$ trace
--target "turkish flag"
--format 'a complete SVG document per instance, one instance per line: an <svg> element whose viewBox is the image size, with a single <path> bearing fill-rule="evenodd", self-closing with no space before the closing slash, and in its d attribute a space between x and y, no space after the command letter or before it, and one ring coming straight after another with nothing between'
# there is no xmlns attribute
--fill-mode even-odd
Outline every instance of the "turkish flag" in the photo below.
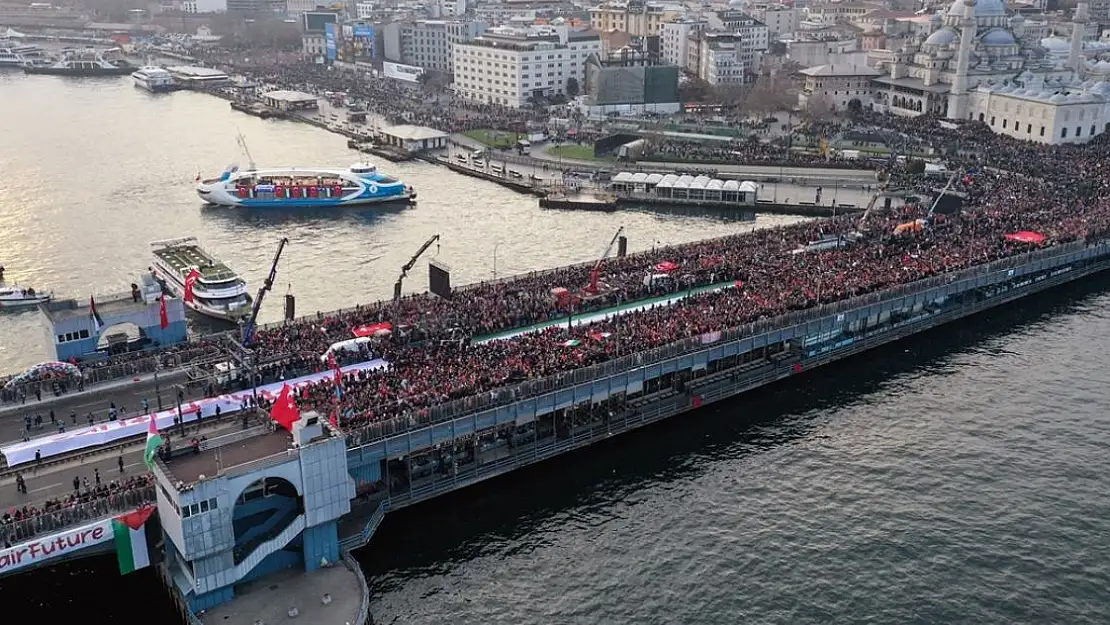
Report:
<svg viewBox="0 0 1110 625"><path fill-rule="evenodd" d="M200 272L193 268L186 277L184 283L185 288L184 293L184 301L190 303L194 301L193 290L195 283L200 276Z"/></svg>
<svg viewBox="0 0 1110 625"><path fill-rule="evenodd" d="M276 422L287 430L291 431L293 424L300 419L300 412L295 400L291 397L290 388L287 384L283 386L279 396L271 408L271 419Z"/></svg>
<svg viewBox="0 0 1110 625"><path fill-rule="evenodd" d="M169 326L169 322L165 299L164 293L160 301L160 325L161 329L166 330Z"/></svg>

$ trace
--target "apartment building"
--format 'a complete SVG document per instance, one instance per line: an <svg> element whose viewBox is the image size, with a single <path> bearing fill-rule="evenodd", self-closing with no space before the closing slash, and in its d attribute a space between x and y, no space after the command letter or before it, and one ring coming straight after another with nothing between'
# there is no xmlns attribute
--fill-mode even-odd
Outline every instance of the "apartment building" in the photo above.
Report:
<svg viewBox="0 0 1110 625"><path fill-rule="evenodd" d="M596 32L589 30L571 30L565 27L544 26L527 29L494 28L468 42L455 45L455 92L466 99L518 108L527 105L533 96L549 97L558 94L565 94L567 81L573 77L581 87L584 83L587 57L600 51L600 38Z"/></svg>
<svg viewBox="0 0 1110 625"><path fill-rule="evenodd" d="M689 63L689 53L691 36L707 29L708 24L707 20L700 18L681 18L674 21L664 23L661 28L660 38L661 42L661 56L666 63L691 71L696 71L696 67L692 69Z"/></svg>
<svg viewBox="0 0 1110 625"><path fill-rule="evenodd" d="M387 60L404 64L420 67L426 70L450 73L454 71L453 49L456 44L466 42L483 33L487 26L484 22L470 21L415 20L390 23L383 27L384 56Z"/></svg>
<svg viewBox="0 0 1110 625"><path fill-rule="evenodd" d="M753 18L767 25L769 36L773 39L788 36L797 31L799 26L799 11L793 7L777 3L752 3L747 6L747 10Z"/></svg>
<svg viewBox="0 0 1110 625"><path fill-rule="evenodd" d="M621 31L633 36L646 37L654 37L660 35L663 24L681 17L685 11L683 6L651 3L640 0L628 0L620 2L607 2L590 9L590 18L591 28L600 32Z"/></svg>

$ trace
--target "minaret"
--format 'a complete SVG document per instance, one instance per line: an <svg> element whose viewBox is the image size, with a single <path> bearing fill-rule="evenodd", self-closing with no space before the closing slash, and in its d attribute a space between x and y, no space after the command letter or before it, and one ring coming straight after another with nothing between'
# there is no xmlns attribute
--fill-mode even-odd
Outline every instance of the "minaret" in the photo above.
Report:
<svg viewBox="0 0 1110 625"><path fill-rule="evenodd" d="M1085 2L1081 2L1077 5L1072 22L1072 29L1068 62L1068 66L1076 72L1076 79L1081 79L1084 66L1083 43L1083 38L1086 30L1085 25L1088 19L1088 4Z"/></svg>
<svg viewBox="0 0 1110 625"><path fill-rule="evenodd" d="M974 14L977 0L956 0L964 5L960 22L960 30L961 34L957 58L956 73L953 79L948 108L948 119L963 119L967 116L968 100L968 76L970 64L970 57L976 33L977 25Z"/></svg>

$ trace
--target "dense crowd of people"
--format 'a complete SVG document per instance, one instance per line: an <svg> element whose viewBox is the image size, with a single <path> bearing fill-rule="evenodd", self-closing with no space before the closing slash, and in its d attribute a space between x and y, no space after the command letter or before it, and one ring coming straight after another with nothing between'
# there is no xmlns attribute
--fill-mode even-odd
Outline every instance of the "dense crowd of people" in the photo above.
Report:
<svg viewBox="0 0 1110 625"><path fill-rule="evenodd" d="M937 120L917 120L914 127L896 131L929 132L945 145L962 145L950 155L951 166L963 169L954 187L968 196L966 209L958 215L939 215L927 225L928 205L913 205L869 217L867 224L857 215L754 232L608 260L602 265L596 290L583 288L591 283L591 266L567 267L457 290L450 300L429 295L361 307L355 311L260 332L260 350L322 353L333 343L350 338L352 328L368 323L391 322L397 330L394 336L375 342L373 352L390 363L390 368L350 375L344 382L344 425L349 428L386 419L412 416L444 402L551 375L699 335L900 285L1045 247L1110 234L1110 197L1102 178L1088 179L1105 171L1106 141L1097 141L1086 146L1034 147L995 135L978 124L940 125ZM563 323L507 340L481 341L482 336L547 321L554 321L654 296L712 284L732 285L661 306L575 327ZM334 395L330 380L300 391L301 405L328 412ZM798 248L831 234L852 243L838 249L798 254ZM1003 235L1020 231L1035 231L1046 235L1042 243L1015 242ZM560 288L578 296L558 297ZM918 224L895 234L899 225Z"/></svg>
<svg viewBox="0 0 1110 625"><path fill-rule="evenodd" d="M49 533L77 522L97 519L109 513L130 510L153 500L153 477L148 474L101 482L97 473L95 483L91 483L87 477L83 480L76 478L73 492L62 497L49 499L37 505L26 505L10 509L0 517L0 538L5 549L41 533Z"/></svg>
<svg viewBox="0 0 1110 625"><path fill-rule="evenodd" d="M427 294L371 304L337 314L324 314L257 331L252 349L260 364L260 381L285 379L329 366L322 356L337 343L351 339L357 327L388 322L393 333L369 340L353 351L335 351L341 363L383 358L389 366L345 375L338 407L345 431L392 419L412 419L448 402L490 392L680 341L871 293L1046 247L1110 236L1110 142L1100 138L1082 146L1038 146L998 136L979 123L953 124L926 117L908 121L862 114L855 122L937 145L955 172L954 188L967 197L962 212L931 216L928 204L912 204L867 216L852 215L751 232L605 260L596 271L592 264L572 266L454 289L450 299ZM332 378L296 390L300 408L330 413L337 402ZM576 326L564 321L631 302L668 295L683 295L631 312ZM3 522L9 525L88 504L79 499L8 513ZM175 358L196 358L219 349L204 343L165 353ZM828 249L798 253L807 244L831 237L845 243ZM1019 242L1004 236L1019 231L1034 231L1045 235L1042 242ZM546 322L546 329L493 339L495 335ZM294 89L304 77L286 72L274 75ZM133 491L121 486L115 494Z"/></svg>

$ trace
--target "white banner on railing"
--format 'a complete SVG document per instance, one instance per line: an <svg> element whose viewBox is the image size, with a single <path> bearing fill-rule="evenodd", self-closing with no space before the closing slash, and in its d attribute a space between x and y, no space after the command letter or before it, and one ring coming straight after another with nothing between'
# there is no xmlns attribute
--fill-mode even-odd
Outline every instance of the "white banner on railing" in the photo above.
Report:
<svg viewBox="0 0 1110 625"><path fill-rule="evenodd" d="M173 427L176 407L147 415L96 424L66 432L37 438L0 448L0 453L7 459L8 467L34 462L36 452L45 458L115 442L126 438L141 435L148 431L151 417L155 418L159 430L168 430ZM244 401L253 392L249 389L241 392L190 402L181 406L183 420L186 424L195 421L202 410L205 418L214 416L217 405L223 415L239 411ZM284 384L289 384L294 388L317 382L335 374L329 370L324 372L259 387L257 391L260 396L268 400L276 398ZM377 369L387 366L386 360L378 359L341 368L345 374Z"/></svg>
<svg viewBox="0 0 1110 625"><path fill-rule="evenodd" d="M47 536L37 537L29 541L0 551L0 575L5 574L41 563L50 559L71 555L79 550L113 540L112 520L110 518Z"/></svg>

